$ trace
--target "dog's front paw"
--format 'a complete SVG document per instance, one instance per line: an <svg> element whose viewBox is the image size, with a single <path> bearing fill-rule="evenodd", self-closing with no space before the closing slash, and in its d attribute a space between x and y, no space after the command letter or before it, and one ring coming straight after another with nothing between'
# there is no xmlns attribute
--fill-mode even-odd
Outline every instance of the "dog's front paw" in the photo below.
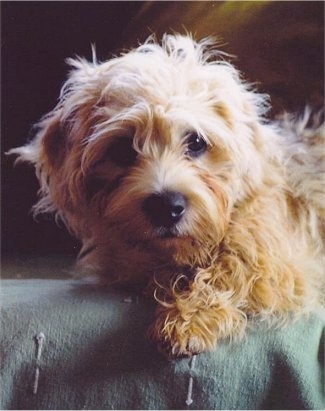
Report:
<svg viewBox="0 0 325 411"><path fill-rule="evenodd" d="M158 351L162 353L169 359L187 357L212 349L214 347L216 340L216 335L213 331L208 333L198 325L195 321L189 322L184 321L181 317L173 317L160 315L156 320L149 330L149 337L153 342L157 344Z"/></svg>
<svg viewBox="0 0 325 411"><path fill-rule="evenodd" d="M158 351L169 359L188 357L198 354L206 350L207 348L202 340L195 336L188 337L183 339L185 340L169 339L167 338L154 341L156 342Z"/></svg>
<svg viewBox="0 0 325 411"><path fill-rule="evenodd" d="M239 335L244 331L247 319L245 314L232 303L228 295L224 294L223 299L215 299L214 304L206 304L207 299L202 299L201 304L197 305L193 304L181 305L182 301L177 301L173 304L158 307L156 320L152 325L149 331L149 338L158 345L158 349L170 358L189 356L211 350L215 347L217 340Z"/></svg>

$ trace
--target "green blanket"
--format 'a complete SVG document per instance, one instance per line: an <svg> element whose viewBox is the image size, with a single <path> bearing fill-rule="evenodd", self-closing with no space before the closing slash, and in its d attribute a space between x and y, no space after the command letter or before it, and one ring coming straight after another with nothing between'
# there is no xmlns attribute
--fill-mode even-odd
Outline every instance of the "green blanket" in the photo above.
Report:
<svg viewBox="0 0 325 411"><path fill-rule="evenodd" d="M268 329L262 324L253 326L241 342L221 342L213 352L200 354L190 359L185 359L169 362L159 355L144 339L145 329L152 319L153 309L151 303L136 296L99 289L92 285L68 280L2 280L1 295L1 409L323 409L325 405L323 380L324 360L324 321L316 314L283 328ZM40 336L37 344L36 335Z"/></svg>

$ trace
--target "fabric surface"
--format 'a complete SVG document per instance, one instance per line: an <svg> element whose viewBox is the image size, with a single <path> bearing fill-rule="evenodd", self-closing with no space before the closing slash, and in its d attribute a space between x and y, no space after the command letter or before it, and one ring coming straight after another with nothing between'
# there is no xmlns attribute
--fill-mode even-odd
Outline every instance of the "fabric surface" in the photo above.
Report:
<svg viewBox="0 0 325 411"><path fill-rule="evenodd" d="M1 280L1 409L323 409L325 405L323 382L324 358L324 321L317 315L302 319L284 328L268 329L262 323L251 328L244 339L238 342L221 342L213 352L200 354L191 359L185 359L169 362L157 353L154 346L149 345L144 338L146 328L152 319L153 307L150 302L124 292L115 292L99 289L92 285L68 280ZM44 339L41 351L37 350L35 336L44 333Z"/></svg>

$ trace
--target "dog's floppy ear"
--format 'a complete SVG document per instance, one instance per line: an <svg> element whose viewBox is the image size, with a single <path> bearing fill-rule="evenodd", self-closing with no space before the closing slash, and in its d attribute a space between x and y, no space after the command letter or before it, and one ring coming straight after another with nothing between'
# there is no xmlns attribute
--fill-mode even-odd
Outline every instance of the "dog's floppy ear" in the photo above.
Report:
<svg viewBox="0 0 325 411"><path fill-rule="evenodd" d="M61 110L53 110L40 121L35 127L37 131L34 139L25 145L17 148L11 149L8 154L17 156L15 163L23 162L27 162L33 165L40 185L39 195L40 199L33 209L34 214L50 212L58 212L58 207L53 200L53 194L50 189L52 176L60 167L64 159L66 146L65 139L60 123L60 118Z"/></svg>
<svg viewBox="0 0 325 411"><path fill-rule="evenodd" d="M24 146L12 149L8 154L17 155L16 162L26 162L33 165L40 185L39 200L33 208L34 214L47 213L53 213L64 221L69 230L80 237L81 224L83 209L83 181L84 177L81 165L81 159L84 142L95 119L94 109L100 97L101 88L99 84L101 77L97 72L97 67L95 63L90 63L81 59L67 61L73 67L61 91L59 101L56 107L41 119L35 127L35 137ZM75 221L79 217L79 224Z"/></svg>
<svg viewBox="0 0 325 411"><path fill-rule="evenodd" d="M39 139L40 139L40 144L39 151L40 156L46 164L48 169L58 167L62 162L65 155L67 143L65 136L65 132L64 128L61 123L60 119L61 115L61 109L57 112L52 113L45 118L40 126L41 127Z"/></svg>
<svg viewBox="0 0 325 411"><path fill-rule="evenodd" d="M65 145L63 133L60 124L60 114L61 110L54 110L45 116L39 123L34 126L36 133L32 141L23 146L11 149L8 154L12 154L17 156L16 162L27 162L33 164L37 171L41 169L49 169L54 167L58 162L62 161Z"/></svg>

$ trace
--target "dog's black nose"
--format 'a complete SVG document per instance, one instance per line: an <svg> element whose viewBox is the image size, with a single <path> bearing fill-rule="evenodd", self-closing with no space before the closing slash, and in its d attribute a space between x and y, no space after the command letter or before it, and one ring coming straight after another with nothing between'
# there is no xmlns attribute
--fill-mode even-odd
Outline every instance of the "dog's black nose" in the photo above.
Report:
<svg viewBox="0 0 325 411"><path fill-rule="evenodd" d="M180 221L185 212L187 204L187 200L181 193L177 192L170 191L166 191L161 193L154 193L149 196L144 200L143 205L143 210L152 223L156 227L161 227L170 228Z"/></svg>

